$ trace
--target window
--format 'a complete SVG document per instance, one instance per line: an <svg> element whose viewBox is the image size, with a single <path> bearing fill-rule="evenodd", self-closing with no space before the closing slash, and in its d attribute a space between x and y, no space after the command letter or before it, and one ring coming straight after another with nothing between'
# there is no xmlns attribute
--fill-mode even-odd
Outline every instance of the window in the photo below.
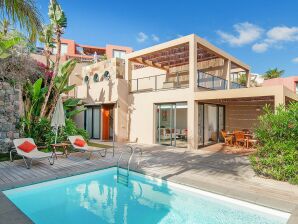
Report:
<svg viewBox="0 0 298 224"><path fill-rule="evenodd" d="M61 55L67 54L68 50L68 44L61 44ZM57 54L57 45L55 44L54 43L53 54Z"/></svg>
<svg viewBox="0 0 298 224"><path fill-rule="evenodd" d="M296 82L296 93L298 96L298 82Z"/></svg>
<svg viewBox="0 0 298 224"><path fill-rule="evenodd" d="M113 50L113 57L118 58L124 59L125 57L126 52L125 51L117 50Z"/></svg>

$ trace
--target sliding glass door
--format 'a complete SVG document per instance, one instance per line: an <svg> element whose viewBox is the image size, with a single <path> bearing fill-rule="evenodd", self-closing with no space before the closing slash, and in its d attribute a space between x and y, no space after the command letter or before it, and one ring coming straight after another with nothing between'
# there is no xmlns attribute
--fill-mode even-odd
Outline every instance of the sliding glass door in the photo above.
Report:
<svg viewBox="0 0 298 224"><path fill-rule="evenodd" d="M179 147L187 147L187 103L170 103L168 104L158 104L155 108L156 112L155 117L156 115L156 143L164 145L167 145Z"/></svg>
<svg viewBox="0 0 298 224"><path fill-rule="evenodd" d="M198 123L199 121L198 128L198 145L202 147L202 146L206 146L219 142L220 132L224 127L224 106L211 104L199 104L198 117Z"/></svg>
<svg viewBox="0 0 298 224"><path fill-rule="evenodd" d="M100 139L101 137L101 111L99 106L94 106L90 107L86 107L88 108L85 110L85 129L88 133L90 137L91 138Z"/></svg>

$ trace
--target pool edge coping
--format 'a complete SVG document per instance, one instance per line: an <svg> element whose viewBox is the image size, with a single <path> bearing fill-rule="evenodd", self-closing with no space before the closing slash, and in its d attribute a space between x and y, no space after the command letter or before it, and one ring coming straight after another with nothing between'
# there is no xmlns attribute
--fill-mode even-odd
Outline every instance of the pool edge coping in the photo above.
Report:
<svg viewBox="0 0 298 224"><path fill-rule="evenodd" d="M242 198L229 193L226 195L224 193L214 190L206 189L203 187L193 185L185 183L178 181L169 180L159 176L155 173L137 170L135 168L130 170L138 174L150 176L148 177L152 178L159 179L163 181L166 181L188 187L211 193L241 201L271 209L290 214L288 221L287 219L287 224L294 224L298 223L298 203L293 210L285 210L287 209L282 210L273 206L266 205L246 198ZM52 177L46 178L42 180L38 181L28 181L24 183L17 183L6 187L0 186L0 193L3 194L0 198L0 202L4 196L16 209L16 213L21 213L28 219L32 221L29 217L20 210L3 192L4 191L36 184L44 183L45 182L52 181L65 178L99 171L112 168L118 168L114 165L109 165L111 166L102 167L94 169L83 171L76 171L73 173L67 173L63 175L59 175ZM210 186L215 184L209 183ZM1 218L1 213L0 216Z"/></svg>

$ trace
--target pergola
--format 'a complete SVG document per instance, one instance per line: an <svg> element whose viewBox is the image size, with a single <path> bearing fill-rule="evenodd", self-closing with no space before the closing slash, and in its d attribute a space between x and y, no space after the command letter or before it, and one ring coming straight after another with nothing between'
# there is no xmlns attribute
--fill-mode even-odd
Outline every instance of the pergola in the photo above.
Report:
<svg viewBox="0 0 298 224"><path fill-rule="evenodd" d="M189 57L192 51L196 51L196 57L198 62L208 61L214 59L221 58L230 62L230 69L238 68L247 73L249 73L249 66L241 62L237 59L214 46L205 40L197 36L192 34L178 39L161 44L145 49L135 52L131 53L128 60L139 65L148 66L168 71L171 68L186 65L190 63ZM196 47L190 50L190 39L194 38L196 43Z"/></svg>

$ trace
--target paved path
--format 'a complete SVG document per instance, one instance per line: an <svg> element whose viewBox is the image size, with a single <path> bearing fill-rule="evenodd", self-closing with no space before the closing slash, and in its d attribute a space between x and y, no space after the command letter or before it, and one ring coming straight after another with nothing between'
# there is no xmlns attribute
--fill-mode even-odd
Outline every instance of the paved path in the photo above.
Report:
<svg viewBox="0 0 298 224"><path fill-rule="evenodd" d="M247 157L236 155L230 155L219 152L221 145L212 146L203 150L189 151L172 147L141 145L143 149L143 155L138 168L136 158L133 160L132 169L146 174L209 191L258 204L292 213L289 223L298 223L298 187L282 182L261 178L256 176L250 166ZM2 190L10 188L68 176L100 169L108 167L115 166L120 152L116 151L115 157L112 157L111 150L106 158L94 157L90 160L86 160L87 155L79 153L73 153L68 159L60 157L55 162L55 166L50 166L46 160L34 163L30 170L25 168L22 160L12 162L0 162L0 190ZM1 192L0 197L0 223L9 223L9 217L16 212L18 218L24 223L30 223L26 217L19 218L23 216L14 205L7 206L8 202ZM1 210L4 203L8 209Z"/></svg>

